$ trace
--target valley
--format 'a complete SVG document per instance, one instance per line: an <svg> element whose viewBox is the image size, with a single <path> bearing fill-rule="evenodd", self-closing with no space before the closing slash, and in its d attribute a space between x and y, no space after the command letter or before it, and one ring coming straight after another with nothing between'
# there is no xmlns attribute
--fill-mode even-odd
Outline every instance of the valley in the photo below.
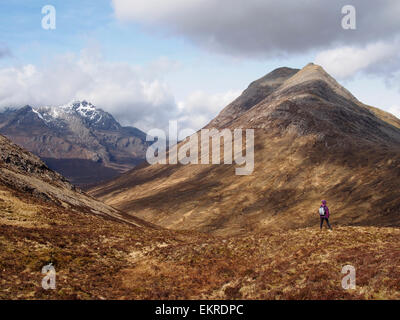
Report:
<svg viewBox="0 0 400 320"><path fill-rule="evenodd" d="M0 259L1 274L0 283L0 299L7 299L333 299L399 299L399 285L400 271L398 267L399 251L397 245L400 234L399 228L357 227L336 227L333 233L312 228L303 228L286 232L255 233L232 237L222 237L184 231L171 231L151 227L140 227L80 211L76 212L48 204L1 186L0 197ZM357 288L353 290L343 290L341 268L347 264L355 265L357 272ZM57 273L55 290L44 290L41 286L42 275L41 268L51 262Z"/></svg>

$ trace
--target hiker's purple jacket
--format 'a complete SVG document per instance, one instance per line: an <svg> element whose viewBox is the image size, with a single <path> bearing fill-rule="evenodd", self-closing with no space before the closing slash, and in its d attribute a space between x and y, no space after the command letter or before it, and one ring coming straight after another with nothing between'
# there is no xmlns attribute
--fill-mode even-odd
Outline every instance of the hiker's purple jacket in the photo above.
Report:
<svg viewBox="0 0 400 320"><path fill-rule="evenodd" d="M329 212L329 208L325 205L322 204L320 207L324 207L325 213L324 217L327 218L329 218L330 214Z"/></svg>

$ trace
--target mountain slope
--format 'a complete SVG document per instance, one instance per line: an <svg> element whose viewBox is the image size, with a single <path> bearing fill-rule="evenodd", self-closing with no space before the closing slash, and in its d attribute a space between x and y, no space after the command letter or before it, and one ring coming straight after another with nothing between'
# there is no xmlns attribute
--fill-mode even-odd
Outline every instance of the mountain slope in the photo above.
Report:
<svg viewBox="0 0 400 320"><path fill-rule="evenodd" d="M0 114L0 133L5 135L13 141L39 156L53 169L63 174L75 184L82 185L112 178L122 172L132 168L143 160L147 146L144 133L133 127L123 127L108 113L85 101L79 101L62 106L33 108L29 106L14 110L9 109Z"/></svg>
<svg viewBox="0 0 400 320"><path fill-rule="evenodd" d="M152 165L131 171L123 176L92 189L91 194L120 209L162 226L175 229L192 229L219 234L235 234L253 230L289 229L309 226L318 222L317 209L322 198L328 199L334 224L400 226L400 198L398 192L400 177L400 130L394 117L380 110L368 108L341 86L320 67L310 63L301 70L293 69L278 69L261 79L278 79L273 86L265 85L265 92L260 88L253 100L248 96L249 89L233 103L224 109L206 128L255 128L255 168L251 176L235 176L235 165Z"/></svg>
<svg viewBox="0 0 400 320"><path fill-rule="evenodd" d="M251 83L247 89L236 99L222 110L218 117L213 120L207 127L213 128L216 127L225 127L232 121L238 117L271 94L275 90L282 85L282 83L297 73L300 69L295 69L284 67L275 70L263 77Z"/></svg>
<svg viewBox="0 0 400 320"><path fill-rule="evenodd" d="M0 187L3 187L13 193L19 194L23 197L31 198L33 202L37 201L45 203L49 205L67 209L71 211L87 213L93 215L98 215L106 218L128 223L138 226L147 226L150 225L136 218L127 215L89 196L71 184L61 175L51 170L36 156L30 153L13 143L3 136L0 135Z"/></svg>

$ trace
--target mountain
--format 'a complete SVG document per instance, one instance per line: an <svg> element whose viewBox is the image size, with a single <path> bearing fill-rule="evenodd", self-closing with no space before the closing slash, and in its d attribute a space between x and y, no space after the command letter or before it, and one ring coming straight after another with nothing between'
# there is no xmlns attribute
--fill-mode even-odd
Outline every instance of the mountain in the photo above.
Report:
<svg viewBox="0 0 400 320"><path fill-rule="evenodd" d="M147 145L145 133L133 127L123 127L109 113L97 108L87 101L78 101L63 106L34 108L29 105L19 109L6 109L0 116L0 133L37 155L51 168L63 174L74 184L83 185L109 179L133 167L143 161Z"/></svg>
<svg viewBox="0 0 400 320"><path fill-rule="evenodd" d="M93 188L89 193L111 205L140 218L171 229L192 229L220 235L245 233L266 230L285 230L311 226L318 223L317 209L322 198L326 199L332 213L332 224L346 225L400 226L400 198L397 190L400 180L400 120L390 114L362 103L319 66L310 64L301 69L279 68L251 84L242 94L205 127L218 129L251 128L255 130L255 164L253 174L245 176L234 175L236 164L228 165L150 165L131 170L122 176Z"/></svg>

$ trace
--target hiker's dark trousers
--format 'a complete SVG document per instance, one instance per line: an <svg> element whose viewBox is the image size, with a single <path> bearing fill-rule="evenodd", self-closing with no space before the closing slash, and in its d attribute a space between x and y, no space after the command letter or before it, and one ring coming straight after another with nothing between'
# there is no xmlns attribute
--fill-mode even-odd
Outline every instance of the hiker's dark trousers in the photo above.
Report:
<svg viewBox="0 0 400 320"><path fill-rule="evenodd" d="M320 227L322 230L323 223L325 219L330 230L331 228L332 230L330 223L329 224L329 219L324 217L320 217Z"/></svg>

